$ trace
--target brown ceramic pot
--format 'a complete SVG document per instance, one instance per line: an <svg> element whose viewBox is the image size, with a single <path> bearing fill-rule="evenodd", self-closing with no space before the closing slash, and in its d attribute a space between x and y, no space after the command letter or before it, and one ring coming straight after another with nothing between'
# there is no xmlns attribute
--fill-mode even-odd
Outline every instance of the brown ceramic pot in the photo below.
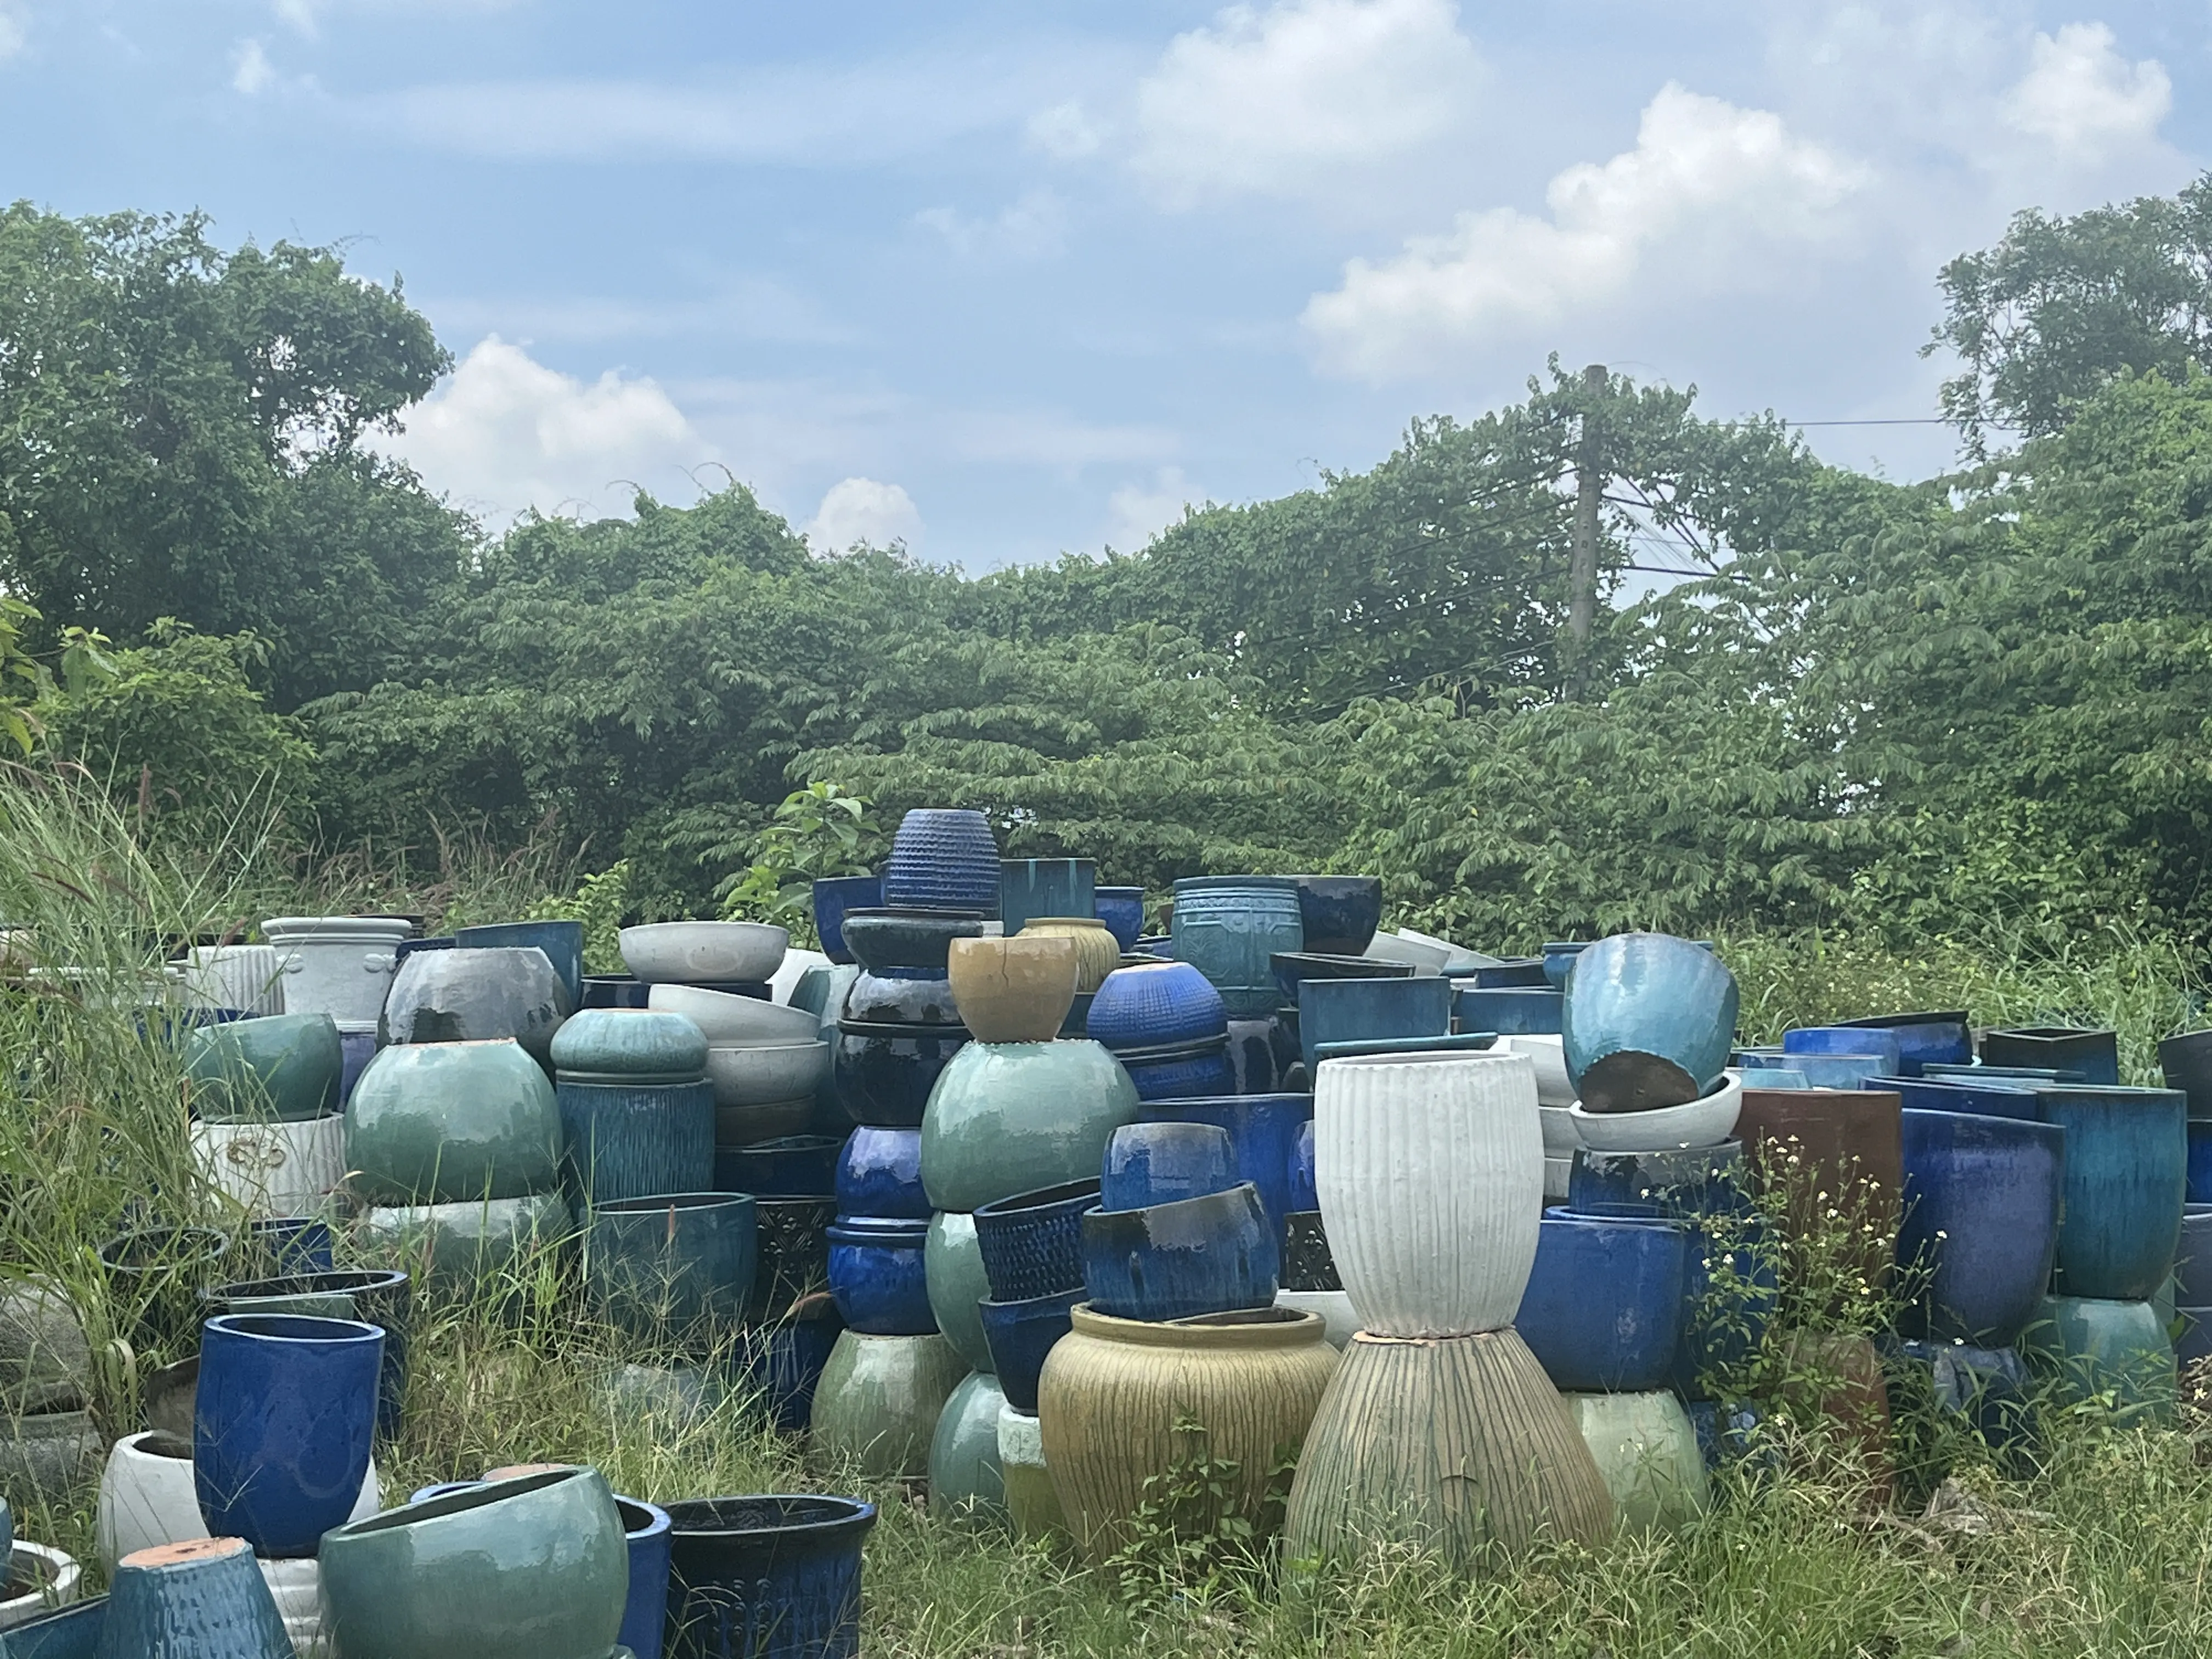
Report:
<svg viewBox="0 0 2212 1659"><path fill-rule="evenodd" d="M1073 939L1078 945L1079 968L1078 993L1095 993L1110 973L1119 967L1121 957L1118 942L1105 924L1092 918L1035 918L1024 924L1017 938L1064 937Z"/></svg>
<svg viewBox="0 0 2212 1659"><path fill-rule="evenodd" d="M1871 1339L1864 1334L1802 1331L1790 1332L1784 1341L1788 1364L1793 1377L1793 1404L1800 1413L1829 1419L1844 1446L1855 1454L1869 1481L1869 1501L1877 1506L1888 1503L1893 1489L1892 1424L1879 1357Z"/></svg>
<svg viewBox="0 0 2212 1659"><path fill-rule="evenodd" d="M1074 1000L1083 965L1079 941L1065 935L1025 933L1014 937L952 940L949 949L949 980L960 1018L976 1040L992 1043L1050 1042L1055 1038Z"/></svg>
<svg viewBox="0 0 2212 1659"><path fill-rule="evenodd" d="M1772 1091L1746 1088L1736 1130L1758 1189L1782 1194L1789 1231L1802 1238L1822 1226L1847 1226L1859 1232L1855 1266L1870 1285L1885 1282L1893 1263L1894 1241L1902 1216L1903 1164L1901 1097L1895 1092L1871 1091ZM1825 1218L1829 1209L1840 1212L1833 1222Z"/></svg>

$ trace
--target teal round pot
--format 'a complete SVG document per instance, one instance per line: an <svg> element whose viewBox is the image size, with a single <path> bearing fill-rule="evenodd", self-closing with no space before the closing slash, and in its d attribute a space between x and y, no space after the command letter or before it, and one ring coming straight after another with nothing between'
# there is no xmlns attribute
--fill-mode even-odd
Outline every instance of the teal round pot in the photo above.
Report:
<svg viewBox="0 0 2212 1659"><path fill-rule="evenodd" d="M1322 1044L1445 1036L1450 1033L1454 991L1452 981L1437 976L1392 978L1372 977L1310 978L1299 981L1297 993L1302 1051L1310 1073L1317 1064L1317 1048Z"/></svg>
<svg viewBox="0 0 2212 1659"><path fill-rule="evenodd" d="M979 1370L956 1387L939 1417L932 1441L928 1467L928 1508L931 1516L974 1527L1010 1527L998 1451L998 1417L1006 1401L994 1376Z"/></svg>
<svg viewBox="0 0 2212 1659"><path fill-rule="evenodd" d="M694 1081L705 1076L708 1043L700 1026L684 1014L654 1010L586 1009L564 1022L551 1041L549 1057L557 1073L581 1074L597 1078L620 1076L642 1082Z"/></svg>
<svg viewBox="0 0 2212 1659"><path fill-rule="evenodd" d="M1733 975L1713 951L1696 943L1659 933L1616 934L1587 945L1577 957L1564 994L1561 1030L1565 1062L1586 1111L1628 1111L1686 1103L1701 1097L1720 1077L1735 1042L1740 992Z"/></svg>
<svg viewBox="0 0 2212 1659"><path fill-rule="evenodd" d="M916 1480L927 1477L928 1455L939 1419L955 1388L970 1373L969 1365L940 1334L868 1335L847 1329L840 1333L815 1389L810 1419L810 1445L817 1455L867 1478Z"/></svg>
<svg viewBox="0 0 2212 1659"><path fill-rule="evenodd" d="M1115 1129L1138 1119L1139 1097L1126 1072L1103 1047L1088 1039L1023 1044L969 1043L952 1057L933 1090L923 1116L921 1164L923 1188L939 1210L968 1212L1002 1197L1098 1176L1107 1141Z"/></svg>
<svg viewBox="0 0 2212 1659"><path fill-rule="evenodd" d="M573 1008L565 983L543 951L535 948L416 951L400 962L378 1021L381 1045L434 1044L512 1039L520 1043L534 1060L548 1060L551 1042Z"/></svg>
<svg viewBox="0 0 2212 1659"><path fill-rule="evenodd" d="M391 1046L380 1050L358 1083L346 1117L346 1156L356 1194L374 1204L444 1203L518 1197L550 1188L558 1178L562 1143L560 1112L552 1086L531 1055L512 1040Z"/></svg>
<svg viewBox="0 0 2212 1659"><path fill-rule="evenodd" d="M544 952L566 988L571 1010L582 1007L584 927L580 921L555 920L487 924L458 928L453 938L457 949L535 948Z"/></svg>
<svg viewBox="0 0 2212 1659"><path fill-rule="evenodd" d="M1194 965L1219 990L1231 1018L1264 1018L1272 1013L1281 1000L1270 961L1275 954L1302 952L1306 947L1298 886L1292 878L1241 876L1188 878L1176 881L1170 929L1174 959Z"/></svg>
<svg viewBox="0 0 2212 1659"><path fill-rule="evenodd" d="M2170 1273L2179 1240L2187 1182L2186 1097L2179 1091L2116 1087L2052 1085L2035 1091L2039 1117L2065 1130L2063 1201L2052 1287L2065 1297L2124 1301L2148 1299Z"/></svg>
<svg viewBox="0 0 2212 1659"><path fill-rule="evenodd" d="M100 1659L291 1659L295 1649L249 1544L236 1537L204 1537L138 1550L118 1561L92 1654ZM18 1650L13 1640L0 1647L0 1653Z"/></svg>
<svg viewBox="0 0 2212 1659"><path fill-rule="evenodd" d="M745 1194L686 1192L616 1200L593 1208L586 1236L584 1282L588 1300L608 1322L640 1341L677 1349L707 1351L742 1322L755 1280L757 1255L756 1199Z"/></svg>
<svg viewBox="0 0 2212 1659"><path fill-rule="evenodd" d="M337 1026L326 1012L307 1012L240 1020L197 1028L185 1045L185 1068L191 1109L203 1121L307 1121L338 1110L344 1056Z"/></svg>
<svg viewBox="0 0 2212 1659"><path fill-rule="evenodd" d="M571 1188L589 1206L658 1194L702 1190L713 1183L716 1142L715 1087L710 1081L641 1082L617 1079L582 1082L564 1073L559 1076L556 1090Z"/></svg>
<svg viewBox="0 0 2212 1659"><path fill-rule="evenodd" d="M489 1483L399 1507L327 1533L319 1553L326 1630L347 1659L609 1659L623 1618L629 1569L624 1526L612 1492L594 1468L560 1468Z"/></svg>
<svg viewBox="0 0 2212 1659"><path fill-rule="evenodd" d="M556 1192L516 1198L434 1205L372 1207L356 1224L352 1237L354 1252L368 1263L406 1271L425 1289L453 1295L506 1297L532 1275L538 1259L550 1256L556 1266L565 1259L574 1234L574 1218L565 1199Z"/></svg>
<svg viewBox="0 0 2212 1659"><path fill-rule="evenodd" d="M2071 1406L2108 1398L2118 1416L2166 1421L2175 1413L2178 1394L2176 1360L2165 1326L2150 1302L2046 1297L2017 1346L2025 1358L2051 1382L2059 1403Z"/></svg>
<svg viewBox="0 0 2212 1659"><path fill-rule="evenodd" d="M927 1297L939 1328L972 1369L981 1374L994 1370L988 1342L984 1335L979 1304L991 1294L972 1214L945 1211L932 1217L926 1237L924 1262Z"/></svg>

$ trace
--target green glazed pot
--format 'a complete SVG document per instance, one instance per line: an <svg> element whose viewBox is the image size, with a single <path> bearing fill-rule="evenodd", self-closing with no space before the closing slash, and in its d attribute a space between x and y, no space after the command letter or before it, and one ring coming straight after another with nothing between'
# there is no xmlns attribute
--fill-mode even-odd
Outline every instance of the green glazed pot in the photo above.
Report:
<svg viewBox="0 0 2212 1659"><path fill-rule="evenodd" d="M586 1009L564 1021L550 1042L550 1058L557 1073L581 1074L593 1079L618 1076L637 1080L691 1081L705 1076L708 1042L698 1024L681 1013L648 1010Z"/></svg>
<svg viewBox="0 0 2212 1659"><path fill-rule="evenodd" d="M969 1372L952 1346L938 1334L873 1336L847 1330L840 1333L816 1389L810 1422L811 1444L815 1452L872 1479L925 1479L937 1424L955 1388Z"/></svg>
<svg viewBox="0 0 2212 1659"><path fill-rule="evenodd" d="M1636 1530L1674 1531L1705 1512L1708 1503L1707 1475L1692 1425L1673 1392L1612 1394L1568 1394L1562 1396L1613 1501L1618 1523Z"/></svg>
<svg viewBox="0 0 2212 1659"><path fill-rule="evenodd" d="M505 1291L517 1279L528 1256L551 1249L564 1257L575 1235L574 1219L566 1200L556 1192L522 1198L370 1209L356 1225L351 1237L355 1252L368 1265L405 1271L427 1289L466 1295L480 1289Z"/></svg>
<svg viewBox="0 0 2212 1659"><path fill-rule="evenodd" d="M619 1632L628 1588L628 1548L619 1513L605 1481L594 1468L566 1468L525 1475L410 1504L325 1534L319 1553L327 1631L347 1659L606 1659Z"/></svg>
<svg viewBox="0 0 2212 1659"><path fill-rule="evenodd" d="M2048 1296L2017 1346L2031 1364L2052 1381L2060 1402L2071 1406L2109 1396L2119 1420L2170 1421L2177 1409L2178 1383L2176 1357L2153 1304Z"/></svg>
<svg viewBox="0 0 2212 1659"><path fill-rule="evenodd" d="M979 1371L956 1387L939 1419L929 1452L927 1507L932 1516L978 1528L1009 1526L998 1452L999 1418L1006 1400L994 1377Z"/></svg>
<svg viewBox="0 0 2212 1659"><path fill-rule="evenodd" d="M370 1202L382 1205L436 1204L520 1197L556 1185L563 1143L556 1096L543 1071L517 1042L501 1041L394 1045L380 1050L357 1083L347 1111L346 1152L353 1191Z"/></svg>
<svg viewBox="0 0 2212 1659"><path fill-rule="evenodd" d="M210 1122L302 1121L337 1111L343 1056L337 1027L327 1013L310 1012L234 1021L197 1028L186 1044L185 1060L190 1103L196 1116Z"/></svg>
<svg viewBox="0 0 2212 1659"><path fill-rule="evenodd" d="M1017 1044L967 1043L949 1060L933 1087L923 1119L920 1168L926 1194L939 1210L968 1212L1001 1198L1098 1176L1107 1140L1115 1128L1137 1120L1139 1102L1135 1086L1114 1055L1094 1041L1079 1040Z"/></svg>
<svg viewBox="0 0 2212 1659"><path fill-rule="evenodd" d="M940 1212L933 1216L926 1238L924 1261L928 1299L940 1331L974 1371L988 1374L996 1370L983 1333L979 1303L991 1294L971 1215L957 1212Z"/></svg>

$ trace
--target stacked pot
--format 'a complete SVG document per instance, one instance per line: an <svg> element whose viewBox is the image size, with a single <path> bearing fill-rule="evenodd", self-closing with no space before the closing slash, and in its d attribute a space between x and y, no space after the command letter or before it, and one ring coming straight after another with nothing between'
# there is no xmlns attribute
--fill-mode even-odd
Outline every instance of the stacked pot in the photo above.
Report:
<svg viewBox="0 0 2212 1659"><path fill-rule="evenodd" d="M1157 962L1116 968L1105 977L1093 998L1086 1018L1087 1035L1113 1053L1128 1074L1141 1100L1187 1098L1230 1094L1234 1086L1227 1007L1220 994L1195 965L1180 962Z"/></svg>
<svg viewBox="0 0 2212 1659"><path fill-rule="evenodd" d="M187 969L187 985L210 982L249 994L265 972L274 972L270 991L258 1005L233 1005L254 1013L325 1013L336 1024L346 1063L340 1094L341 1107L377 1045L380 1019L399 964L401 948L416 932L413 919L393 916L270 918L260 924L270 957L264 961L252 946L216 947L206 970Z"/></svg>
<svg viewBox="0 0 2212 1659"><path fill-rule="evenodd" d="M1235 1091L1265 1092L1302 1085L1304 1079L1284 1075L1296 1063L1295 1015L1288 1012L1271 963L1275 955L1305 951L1307 943L1298 877L1227 876L1186 878L1176 883L1169 949L1175 960L1196 967L1216 988L1224 1002Z"/></svg>
<svg viewBox="0 0 2212 1659"><path fill-rule="evenodd" d="M321 1217L345 1170L344 1121L339 1112L343 1060L338 1028L326 1012L298 1012L246 1019L197 1028L185 1043L185 1066L193 1155L203 1179L255 1218Z"/></svg>
<svg viewBox="0 0 2212 1659"><path fill-rule="evenodd" d="M816 1091L827 1076L831 1055L813 1014L767 1000L766 981L782 964L789 945L787 929L744 922L674 922L625 928L621 936L625 962L647 989L647 1006L652 1012L682 1016L697 1027L707 1043L702 1066L711 1087L714 1113L713 1143L719 1147L742 1146L806 1133L812 1121Z"/></svg>

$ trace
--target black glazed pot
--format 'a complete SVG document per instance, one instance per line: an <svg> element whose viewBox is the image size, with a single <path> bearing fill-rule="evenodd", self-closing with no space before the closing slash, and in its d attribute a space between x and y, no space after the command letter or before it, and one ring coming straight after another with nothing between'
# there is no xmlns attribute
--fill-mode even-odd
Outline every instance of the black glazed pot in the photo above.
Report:
<svg viewBox="0 0 2212 1659"><path fill-rule="evenodd" d="M838 1099L854 1123L870 1127L914 1127L921 1126L925 1108L939 1073L971 1036L963 1025L915 1025L840 1021L834 1056L834 1075Z"/></svg>
<svg viewBox="0 0 2212 1659"><path fill-rule="evenodd" d="M1340 1291L1342 1286L1323 1225L1320 1211L1291 1212L1285 1218L1286 1226L1283 1260L1283 1288L1299 1291Z"/></svg>
<svg viewBox="0 0 2212 1659"><path fill-rule="evenodd" d="M767 1195L756 1198L757 1265L750 1311L755 1318L781 1319L805 1298L828 1287L829 1245L828 1231L836 1214L834 1198L811 1195Z"/></svg>
<svg viewBox="0 0 2212 1659"><path fill-rule="evenodd" d="M2183 1034L2163 1041L2157 1048L2167 1087L2182 1091L2188 1097L2188 1115L2192 1120L2212 1120L2212 1030Z"/></svg>
<svg viewBox="0 0 2212 1659"><path fill-rule="evenodd" d="M863 1541L877 1517L875 1504L848 1498L805 1495L752 1495L678 1500L665 1504L672 1528L666 1651L675 1659L799 1659L799 1655L849 1659L859 1651Z"/></svg>
<svg viewBox="0 0 2212 1659"><path fill-rule="evenodd" d="M1270 956L1270 967L1276 981L1291 1004L1297 1003L1298 985L1306 979L1382 978L1406 978L1413 975L1413 964L1365 957L1329 955L1310 951L1276 952Z"/></svg>
<svg viewBox="0 0 2212 1659"><path fill-rule="evenodd" d="M949 945L954 939L981 938L985 921L981 915L957 912L904 908L848 910L843 926L845 945L865 969L875 971L896 968L936 969L941 976L949 969Z"/></svg>
<svg viewBox="0 0 2212 1659"><path fill-rule="evenodd" d="M1297 890L1304 930L1304 945L1306 952L1345 957L1360 957L1371 943L1381 918L1382 891L1381 878L1370 876L1302 875L1292 878Z"/></svg>
<svg viewBox="0 0 2212 1659"><path fill-rule="evenodd" d="M210 1229L194 1227L153 1227L125 1231L99 1247L98 1256L108 1275L117 1305L134 1310L130 1340L141 1357L158 1348L166 1358L179 1358L196 1350L200 1319L199 1293L216 1279L229 1247L228 1236Z"/></svg>
<svg viewBox="0 0 2212 1659"><path fill-rule="evenodd" d="M857 1024L955 1025L963 1024L945 970L938 969L897 968L878 970L866 968L856 976L848 994L842 1018Z"/></svg>
<svg viewBox="0 0 2212 1659"><path fill-rule="evenodd" d="M751 1194L764 1193L825 1197L835 1191L835 1173L843 1141L831 1136L794 1135L717 1148L714 1161L716 1190Z"/></svg>

